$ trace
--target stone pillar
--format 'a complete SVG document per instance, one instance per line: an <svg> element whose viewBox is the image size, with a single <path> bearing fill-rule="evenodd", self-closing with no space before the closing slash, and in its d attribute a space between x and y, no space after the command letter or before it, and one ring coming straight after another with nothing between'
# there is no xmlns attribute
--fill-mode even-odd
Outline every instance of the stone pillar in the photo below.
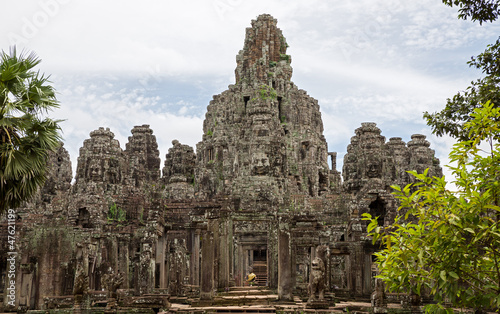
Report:
<svg viewBox="0 0 500 314"><path fill-rule="evenodd" d="M363 287L363 293L364 295L368 295L372 293L372 273L371 268L372 262L372 258L371 254L364 253L364 260Z"/></svg>
<svg viewBox="0 0 500 314"><path fill-rule="evenodd" d="M209 231L203 231L202 246L201 280L200 295L200 300L212 300L213 296L214 280L214 275L213 271L214 265L214 248L213 233Z"/></svg>
<svg viewBox="0 0 500 314"><path fill-rule="evenodd" d="M363 284L364 268L363 270L364 264L364 253L362 245L358 243L356 243L354 253L353 265L354 277L354 289L355 295L360 296L364 295L363 294Z"/></svg>
<svg viewBox="0 0 500 314"><path fill-rule="evenodd" d="M159 286L161 288L167 288L167 284L166 269L165 265L166 255L166 233L165 233L158 239L157 246L156 254L157 256L156 263L160 263Z"/></svg>
<svg viewBox="0 0 500 314"><path fill-rule="evenodd" d="M251 265L253 268L253 263L254 263L253 259L254 255L254 251L253 249L249 249L248 252L248 259L249 257L248 265ZM253 269L252 270L253 272Z"/></svg>
<svg viewBox="0 0 500 314"><path fill-rule="evenodd" d="M278 233L279 225L277 221L274 221L269 223L268 242L267 262L268 270L268 277L269 287L273 289L277 289L278 285L278 255L279 257L278 248Z"/></svg>
<svg viewBox="0 0 500 314"><path fill-rule="evenodd" d="M244 274L245 276L243 269L243 251L241 243L237 243L236 253L235 257L236 265L237 276L237 280L236 284L242 286L243 284Z"/></svg>
<svg viewBox="0 0 500 314"><path fill-rule="evenodd" d="M330 156L331 160L331 165L332 163L331 170L336 170L336 161L337 153L335 152L328 152L328 156Z"/></svg>
<svg viewBox="0 0 500 314"><path fill-rule="evenodd" d="M130 260L129 255L129 250L128 243L127 243L123 241L119 241L118 244L119 248L118 261L118 267L117 269L123 274L125 278L129 278L129 268L130 270L129 263ZM129 287L129 281L125 280L121 287L123 289L128 289Z"/></svg>
<svg viewBox="0 0 500 314"><path fill-rule="evenodd" d="M284 301L293 301L292 291L293 285L291 258L290 227L288 222L284 222L280 219L278 235L278 294L279 300Z"/></svg>
<svg viewBox="0 0 500 314"><path fill-rule="evenodd" d="M219 273L218 282L218 288L222 288L224 289L229 287L229 274L230 270L229 249L231 245L228 236L228 218L221 218L219 224L219 228L220 232L218 246L219 244L219 265L218 263L219 268L218 273Z"/></svg>
<svg viewBox="0 0 500 314"><path fill-rule="evenodd" d="M241 285L244 285L244 281L248 278L246 277L249 272L249 251L247 248L243 248L243 253L244 251L243 258L243 262L242 266L243 274L243 284Z"/></svg>
<svg viewBox="0 0 500 314"><path fill-rule="evenodd" d="M311 261L315 259L313 258L316 258L317 254L316 253L316 247L314 246L312 246L309 248L310 252L310 259Z"/></svg>
<svg viewBox="0 0 500 314"><path fill-rule="evenodd" d="M231 280L234 285L235 274L235 270L234 265L235 267L234 251L235 245L234 247L233 228L233 223L232 219L228 219L227 224L227 233L226 238L227 236L228 256L227 260L228 266L228 285L231 286Z"/></svg>
<svg viewBox="0 0 500 314"><path fill-rule="evenodd" d="M217 217L219 218L213 219L208 220L208 227L213 237L212 240L213 245L212 252L213 259L212 263L213 269L213 276L214 288L220 288L219 282L220 272L220 260L221 254L220 252L222 248L221 245L221 221L220 223L221 218Z"/></svg>
<svg viewBox="0 0 500 314"><path fill-rule="evenodd" d="M200 279L199 281L200 275L200 230L198 229L194 230L193 239L191 259L191 281L192 285L200 285Z"/></svg>

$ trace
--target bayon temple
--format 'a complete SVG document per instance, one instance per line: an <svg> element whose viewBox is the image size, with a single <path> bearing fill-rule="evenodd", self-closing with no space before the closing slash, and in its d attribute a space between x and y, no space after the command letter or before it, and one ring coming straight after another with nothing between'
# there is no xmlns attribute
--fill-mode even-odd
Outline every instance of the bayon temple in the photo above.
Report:
<svg viewBox="0 0 500 314"><path fill-rule="evenodd" d="M207 305L223 305L232 300L224 296L250 285L267 293L261 298L269 304L297 304L299 300L310 303L313 278L319 279L320 294L312 296L324 309L335 305L335 300L350 299L369 300L374 291L379 291L373 254L379 248L367 237L366 224L361 215L367 212L377 217L380 225L390 225L397 214L398 202L391 193L391 184L406 185L414 180L405 171L429 169L431 175L442 175L439 162L424 135L414 134L407 143L397 136L386 140L375 123L362 123L354 132L344 158L342 173L336 170L336 152L328 152L318 101L292 83L291 57L286 54L288 45L274 18L269 15L260 15L246 30L244 46L236 57L235 84L212 99L207 107L201 141L194 148L174 140L160 170L160 154L153 130L147 124L133 127L124 150L108 128L93 130L80 149L74 181L69 155L63 146L51 157L47 181L35 199L16 210L18 235L16 311L45 310L94 313L110 311L152 313L178 303L193 307ZM7 227L1 228L0 268L4 310L14 309L8 305ZM250 273L257 275L251 284L247 278Z"/></svg>

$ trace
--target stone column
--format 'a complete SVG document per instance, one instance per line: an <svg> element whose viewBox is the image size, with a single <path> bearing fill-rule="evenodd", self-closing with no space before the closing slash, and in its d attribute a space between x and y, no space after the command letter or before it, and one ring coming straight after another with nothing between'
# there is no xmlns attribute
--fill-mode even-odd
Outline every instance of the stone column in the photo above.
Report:
<svg viewBox="0 0 500 314"><path fill-rule="evenodd" d="M212 300L213 296L214 280L214 275L213 271L214 265L214 248L213 233L209 231L204 231L202 235L202 255L201 276L200 299L203 300Z"/></svg>
<svg viewBox="0 0 500 314"><path fill-rule="evenodd" d="M166 233L165 233L158 239L157 243L156 256L157 256L156 263L160 262L159 287L162 288L167 288L167 280L165 264L166 256L166 251L165 253L166 247Z"/></svg>
<svg viewBox="0 0 500 314"><path fill-rule="evenodd" d="M364 253L364 263L363 284L363 295L367 295L372 293L372 274L371 270L372 260L371 254Z"/></svg>
<svg viewBox="0 0 500 314"><path fill-rule="evenodd" d="M285 222L280 219L279 225L278 236L278 294L279 300L284 301L293 301L292 290L293 280L292 276L291 261L291 254L290 227L288 222Z"/></svg>
<svg viewBox="0 0 500 314"><path fill-rule="evenodd" d="M277 221L269 222L268 243L267 261L268 271L268 275L269 287L273 289L277 289L278 285L278 255L279 257L278 248L278 233L279 225Z"/></svg>
<svg viewBox="0 0 500 314"><path fill-rule="evenodd" d="M129 254L129 250L128 243L119 240L118 245L120 249L120 252L118 256L118 270L123 274L125 278L129 278L129 259L130 261ZM129 281L125 280L121 287L123 289L128 289L129 287Z"/></svg>
<svg viewBox="0 0 500 314"><path fill-rule="evenodd" d="M354 253L353 267L354 275L354 287L355 295L360 296L364 295L363 294L363 285L364 265L364 253L362 245L358 243L356 243Z"/></svg>
<svg viewBox="0 0 500 314"><path fill-rule="evenodd" d="M229 274L230 270L229 249L231 245L228 236L228 219L224 217L225 218L220 218L219 227L220 232L219 237L219 269L218 288L222 288L224 289L229 287Z"/></svg>
<svg viewBox="0 0 500 314"><path fill-rule="evenodd" d="M242 251L241 246L238 241L238 239L237 238L233 244L234 246L233 252L234 264L234 274L235 282L236 286L237 286L241 285L242 279L242 271L241 267L242 261Z"/></svg>
<svg viewBox="0 0 500 314"><path fill-rule="evenodd" d="M235 270L234 266L235 262L234 257L234 251L235 245L234 247L233 228L233 223L232 219L229 218L227 222L227 233L226 238L227 236L228 256L227 260L228 266L228 284L230 287L231 283L232 280L234 284L235 274Z"/></svg>
<svg viewBox="0 0 500 314"><path fill-rule="evenodd" d="M200 285L200 262L199 264L200 258L200 231L201 230L197 229L194 231L193 238L192 250L191 259L191 281L192 285Z"/></svg>
<svg viewBox="0 0 500 314"><path fill-rule="evenodd" d="M336 161L337 153L335 152L328 152L328 156L330 156L331 160L331 165L332 163L331 170L336 170Z"/></svg>
<svg viewBox="0 0 500 314"><path fill-rule="evenodd" d="M243 262L242 266L243 274L243 278L242 285L244 285L244 283L247 278L248 277L246 277L249 272L249 250L245 247L243 247Z"/></svg>
<svg viewBox="0 0 500 314"><path fill-rule="evenodd" d="M213 280L215 288L220 288L219 282L220 272L220 265L221 249L223 249L221 246L221 218L217 217L216 219L210 219L207 224L210 231L213 237L212 244L213 242L213 249L212 253L213 259L212 266L213 264Z"/></svg>

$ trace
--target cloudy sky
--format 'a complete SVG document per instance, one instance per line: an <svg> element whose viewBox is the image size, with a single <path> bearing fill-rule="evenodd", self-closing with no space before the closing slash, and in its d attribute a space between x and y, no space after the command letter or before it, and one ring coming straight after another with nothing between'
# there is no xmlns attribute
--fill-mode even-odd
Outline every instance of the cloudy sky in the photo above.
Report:
<svg viewBox="0 0 500 314"><path fill-rule="evenodd" d="M245 29L259 14L266 13L273 15L287 40L294 70L292 81L319 101L329 150L339 152L338 169L354 131L363 122L376 122L386 139L397 135L407 142L414 133L426 134L441 161L445 165L453 139L433 137L421 116L424 111L434 112L443 109L447 98L464 89L482 73L467 66L466 62L496 40L500 32L499 24L482 25L457 19L457 9L444 6L440 0L333 0L329 1L261 0L149 0L145 1L49 0L2 0L0 14L0 49L7 51L12 45L34 51L42 60L39 70L51 76L62 106L51 115L65 120L62 124L66 147L70 153L74 169L79 149L91 131L101 126L110 127L123 148L134 125L150 124L157 138L162 160L174 139L193 146L202 138L202 123L207 106L213 95L218 94L234 83L235 56L243 46Z"/></svg>

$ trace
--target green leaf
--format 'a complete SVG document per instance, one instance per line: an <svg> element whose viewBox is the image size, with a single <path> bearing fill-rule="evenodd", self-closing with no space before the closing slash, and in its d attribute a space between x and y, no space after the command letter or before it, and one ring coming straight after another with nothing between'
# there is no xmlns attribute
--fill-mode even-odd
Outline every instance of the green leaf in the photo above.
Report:
<svg viewBox="0 0 500 314"><path fill-rule="evenodd" d="M464 230L472 234L475 234L474 230L471 228L464 228Z"/></svg>
<svg viewBox="0 0 500 314"><path fill-rule="evenodd" d="M452 277L456 279L459 279L459 276L453 271L449 271L448 274Z"/></svg>

